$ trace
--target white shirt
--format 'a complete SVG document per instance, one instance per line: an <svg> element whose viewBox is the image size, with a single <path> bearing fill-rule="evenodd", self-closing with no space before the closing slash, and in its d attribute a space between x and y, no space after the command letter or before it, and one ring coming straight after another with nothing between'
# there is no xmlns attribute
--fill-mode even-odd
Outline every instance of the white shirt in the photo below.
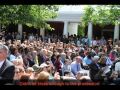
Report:
<svg viewBox="0 0 120 90"><path fill-rule="evenodd" d="M95 40L93 40L93 45L97 45L97 41Z"/></svg>
<svg viewBox="0 0 120 90"><path fill-rule="evenodd" d="M77 40L77 46L80 46L80 42L81 41Z"/></svg>
<svg viewBox="0 0 120 90"><path fill-rule="evenodd" d="M115 65L115 71L120 71L120 62L117 62Z"/></svg>
<svg viewBox="0 0 120 90"><path fill-rule="evenodd" d="M1 68L4 62L4 60L2 61L0 61L0 68Z"/></svg>

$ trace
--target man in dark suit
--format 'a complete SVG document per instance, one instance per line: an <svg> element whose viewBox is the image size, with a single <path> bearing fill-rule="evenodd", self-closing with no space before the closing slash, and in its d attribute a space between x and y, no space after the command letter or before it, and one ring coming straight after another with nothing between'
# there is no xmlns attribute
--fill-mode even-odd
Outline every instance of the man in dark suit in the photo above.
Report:
<svg viewBox="0 0 120 90"><path fill-rule="evenodd" d="M6 45L0 44L0 84L3 84L12 83L14 77L15 71L15 67L13 63L8 60L7 59L7 58L9 51L8 47Z"/></svg>
<svg viewBox="0 0 120 90"><path fill-rule="evenodd" d="M90 70L90 77L92 81L96 81L96 76L98 73L100 69L99 65L98 64L99 56L94 56L92 62L89 66Z"/></svg>

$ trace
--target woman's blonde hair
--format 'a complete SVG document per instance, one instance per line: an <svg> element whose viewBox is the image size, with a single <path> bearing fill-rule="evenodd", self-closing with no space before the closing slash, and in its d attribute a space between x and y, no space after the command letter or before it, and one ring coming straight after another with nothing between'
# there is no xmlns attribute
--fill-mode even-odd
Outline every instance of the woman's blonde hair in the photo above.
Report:
<svg viewBox="0 0 120 90"><path fill-rule="evenodd" d="M49 75L51 75L47 72L43 71L39 73L38 76L37 80L45 80L43 81L49 80Z"/></svg>

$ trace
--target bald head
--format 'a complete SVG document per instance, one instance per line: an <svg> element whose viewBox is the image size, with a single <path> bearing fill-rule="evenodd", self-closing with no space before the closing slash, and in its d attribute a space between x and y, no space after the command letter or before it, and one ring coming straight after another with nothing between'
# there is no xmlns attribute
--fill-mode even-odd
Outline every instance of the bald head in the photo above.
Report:
<svg viewBox="0 0 120 90"><path fill-rule="evenodd" d="M81 63L82 61L82 57L80 56L76 56L76 61L77 63Z"/></svg>

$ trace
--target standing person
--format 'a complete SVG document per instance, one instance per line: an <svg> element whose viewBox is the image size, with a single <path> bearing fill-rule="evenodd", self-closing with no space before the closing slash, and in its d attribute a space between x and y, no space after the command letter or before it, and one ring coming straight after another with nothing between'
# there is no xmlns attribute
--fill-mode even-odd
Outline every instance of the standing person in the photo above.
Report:
<svg viewBox="0 0 120 90"><path fill-rule="evenodd" d="M12 83L13 77L14 79L15 70L15 66L8 60L7 59L8 54L9 50L8 47L2 44L0 44L0 81L3 81L1 82L0 82L1 84Z"/></svg>

